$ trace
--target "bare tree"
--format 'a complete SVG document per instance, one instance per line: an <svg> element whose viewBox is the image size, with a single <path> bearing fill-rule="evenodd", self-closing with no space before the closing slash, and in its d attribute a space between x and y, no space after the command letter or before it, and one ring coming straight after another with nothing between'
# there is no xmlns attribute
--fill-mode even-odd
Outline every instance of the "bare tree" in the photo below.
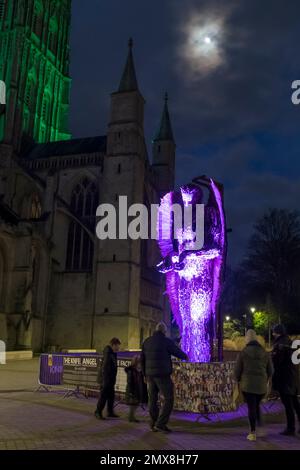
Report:
<svg viewBox="0 0 300 470"><path fill-rule="evenodd" d="M300 237L300 216L298 212L281 209L271 209L261 218L260 218L254 226L254 232L250 239L246 257L242 265L245 280L249 287L255 290L255 294L265 299L267 294L271 295L272 302L279 314L285 316L292 313L296 314L299 297Z"/></svg>

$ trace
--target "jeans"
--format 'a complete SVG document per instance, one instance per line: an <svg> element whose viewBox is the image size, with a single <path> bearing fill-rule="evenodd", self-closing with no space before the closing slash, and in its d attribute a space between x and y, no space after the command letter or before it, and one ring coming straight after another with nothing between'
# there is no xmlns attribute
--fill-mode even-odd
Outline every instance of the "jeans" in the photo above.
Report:
<svg viewBox="0 0 300 470"><path fill-rule="evenodd" d="M147 377L148 381L149 406L149 410L152 424L162 428L166 426L168 422L173 408L174 400L174 390L173 383L170 376L156 377ZM158 403L158 397L159 393L163 399L163 404L160 410L159 408Z"/></svg>
<svg viewBox="0 0 300 470"><path fill-rule="evenodd" d="M100 388L100 394L99 399L97 405L97 411L101 414L107 402L107 410L109 415L113 414L115 391L114 392L115 383L109 383L107 384L106 384Z"/></svg>
<svg viewBox="0 0 300 470"><path fill-rule="evenodd" d="M290 431L295 431L295 412L297 416L300 424L300 404L297 395L290 395L282 393L280 393L280 397L283 404L285 408L285 410L287 421L287 429Z"/></svg>
<svg viewBox="0 0 300 470"><path fill-rule="evenodd" d="M261 420L260 403L262 399L264 396L264 394L256 394L245 392L243 392L244 397L248 407L248 419L249 417L250 428L251 432L255 432L256 428L256 424L260 425L261 424Z"/></svg>

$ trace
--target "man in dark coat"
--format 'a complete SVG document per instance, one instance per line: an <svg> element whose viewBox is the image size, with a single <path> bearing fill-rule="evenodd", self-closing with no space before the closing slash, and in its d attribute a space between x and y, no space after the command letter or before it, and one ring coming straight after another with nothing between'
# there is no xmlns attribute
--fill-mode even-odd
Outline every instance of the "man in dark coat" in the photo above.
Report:
<svg viewBox="0 0 300 470"><path fill-rule="evenodd" d="M300 424L300 404L297 396L299 392L299 379L298 368L292 361L292 355L293 351L291 347L291 341L286 332L285 328L281 323L273 328L273 335L275 339L272 354L272 358L274 367L273 386L274 390L278 391L282 402L285 408L287 423L287 428L280 434L285 435L295 435L295 412L297 416Z"/></svg>
<svg viewBox="0 0 300 470"><path fill-rule="evenodd" d="M104 420L103 411L107 401L107 409L108 413L107 416L114 418L118 417L114 412L114 399L115 391L114 389L116 381L117 371L117 352L119 351L121 342L118 338L112 338L109 345L104 348L102 361L100 367L98 377L98 382L100 385L100 394L97 406L95 413L95 417L98 419Z"/></svg>
<svg viewBox="0 0 300 470"><path fill-rule="evenodd" d="M166 337L167 329L165 323L158 323L156 330L152 336L146 339L143 345L141 358L142 362L142 369L148 385L149 403L149 409L151 420L151 427L152 431L171 432L167 425L168 421L173 408L174 396L173 383L171 379L172 369L172 364L171 355L183 360L188 360L187 355L170 339ZM163 405L160 411L158 405L158 397L159 393L163 398Z"/></svg>

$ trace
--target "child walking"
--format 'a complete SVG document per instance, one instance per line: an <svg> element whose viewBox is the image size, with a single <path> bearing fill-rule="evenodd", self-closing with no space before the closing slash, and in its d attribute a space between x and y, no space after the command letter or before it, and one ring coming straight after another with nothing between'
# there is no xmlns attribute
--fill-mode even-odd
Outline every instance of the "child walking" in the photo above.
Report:
<svg viewBox="0 0 300 470"><path fill-rule="evenodd" d="M144 381L141 364L141 360L140 356L134 356L132 359L131 365L124 370L127 374L126 401L129 407L129 413L128 418L130 422L138 423L140 421L135 417L135 413L139 405L147 402L147 389L146 385Z"/></svg>

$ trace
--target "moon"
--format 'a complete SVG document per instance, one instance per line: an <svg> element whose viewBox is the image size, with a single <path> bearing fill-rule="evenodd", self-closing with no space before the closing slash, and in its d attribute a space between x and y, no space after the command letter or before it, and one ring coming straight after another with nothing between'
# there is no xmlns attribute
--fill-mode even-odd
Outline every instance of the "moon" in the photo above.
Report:
<svg viewBox="0 0 300 470"><path fill-rule="evenodd" d="M220 33L219 29L216 24L209 24L209 23L202 26L195 26L189 31L188 42L191 49L192 54L200 58L205 56L206 57L212 58L218 54L219 49L220 37Z"/></svg>

